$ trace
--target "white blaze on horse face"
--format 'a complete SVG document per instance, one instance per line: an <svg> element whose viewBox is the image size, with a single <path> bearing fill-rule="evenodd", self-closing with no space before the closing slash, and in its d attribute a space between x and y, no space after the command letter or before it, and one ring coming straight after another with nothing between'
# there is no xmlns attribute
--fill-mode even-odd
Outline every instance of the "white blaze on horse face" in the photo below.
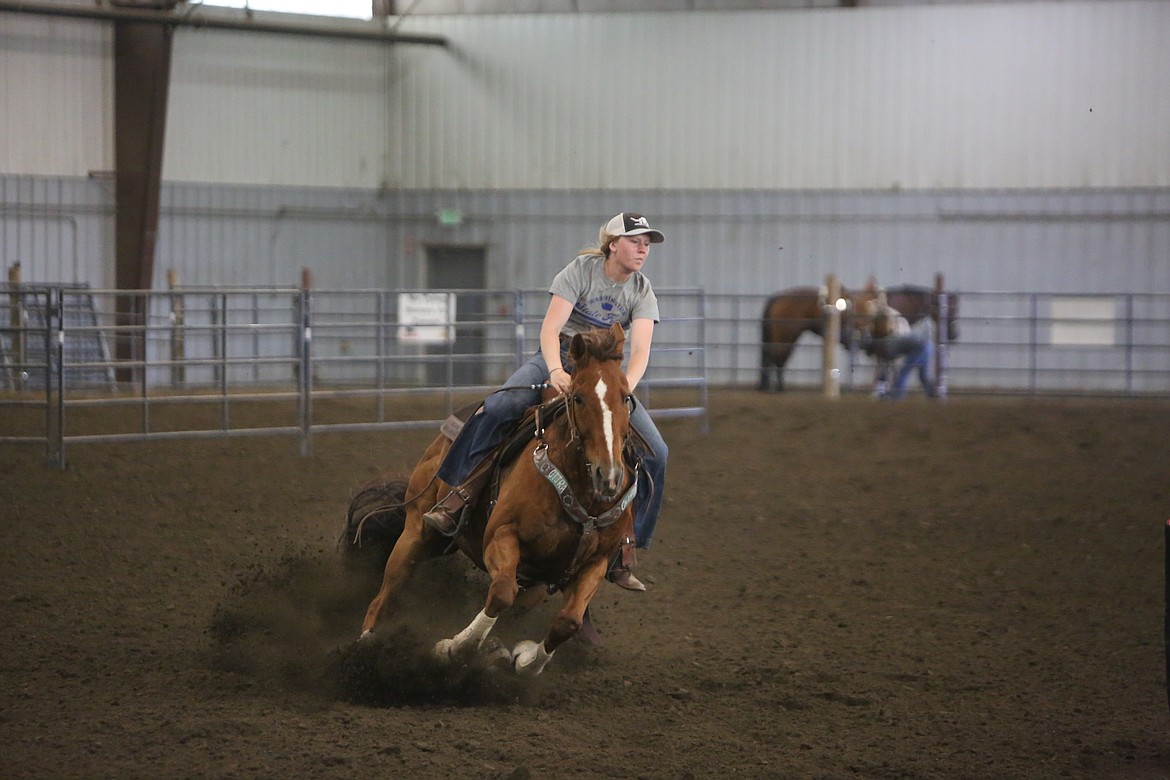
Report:
<svg viewBox="0 0 1170 780"><path fill-rule="evenodd" d="M603 379L599 378L597 385L595 389L597 393L602 411L603 419L603 428L606 440L607 448L612 458L614 451L615 441L613 419L613 412L607 404L605 398L608 387Z"/></svg>

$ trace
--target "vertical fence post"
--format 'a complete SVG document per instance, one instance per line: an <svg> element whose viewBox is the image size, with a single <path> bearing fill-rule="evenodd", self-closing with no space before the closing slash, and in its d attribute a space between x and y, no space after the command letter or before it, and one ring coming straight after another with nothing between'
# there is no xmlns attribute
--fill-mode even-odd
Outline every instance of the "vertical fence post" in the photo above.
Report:
<svg viewBox="0 0 1170 780"><path fill-rule="evenodd" d="M218 386L220 394L221 408L221 426L223 430L227 430L230 424L228 393L228 294L224 292L218 296L219 315L218 328L216 335L217 349L219 353L218 374Z"/></svg>
<svg viewBox="0 0 1170 780"><path fill-rule="evenodd" d="M937 314L935 338L936 343L934 373L937 397L944 400L947 396L947 354L949 339L949 310L950 302L944 287L944 279L942 273L936 273L935 282L935 292L937 304Z"/></svg>
<svg viewBox="0 0 1170 780"><path fill-rule="evenodd" d="M185 303L182 294L176 292L178 285L178 272L170 268L167 273L168 287L171 292L170 299L170 319L171 323L170 340L170 358L171 364L170 377L172 387L177 388L185 385Z"/></svg>
<svg viewBox="0 0 1170 780"><path fill-rule="evenodd" d="M512 290L513 302L512 310L515 328L514 329L514 345L515 357L513 365L518 366L523 364L525 328L524 323L524 312L523 293L519 290Z"/></svg>
<svg viewBox="0 0 1170 780"><path fill-rule="evenodd" d="M56 454L54 464L63 471L65 467L64 439L66 426L64 398L66 390L64 365L65 355L64 345L66 336L65 329L64 292L63 288L48 288L46 299L45 325L46 341L46 363L45 368L47 399L52 397L53 384L56 384L57 410L57 419L55 449ZM52 356L56 356L56 365L54 371Z"/></svg>
<svg viewBox="0 0 1170 780"><path fill-rule="evenodd" d="M139 375L140 379L139 395L141 399L142 409L142 433L148 433L150 428L149 371L149 350L150 328L149 318L150 306L150 299L148 291L141 291L136 298L136 307L139 314L139 321L136 329L138 334L134 341L140 345L139 353L141 366Z"/></svg>
<svg viewBox="0 0 1170 780"><path fill-rule="evenodd" d="M7 273L9 296L9 324L14 334L13 341L13 359L18 369L15 385L24 390L27 386L27 371L24 366L27 354L26 330L24 326L26 318L24 312L25 300L20 290L21 282L21 263L17 262L10 266Z"/></svg>
<svg viewBox="0 0 1170 780"><path fill-rule="evenodd" d="M1029 390L1029 395L1035 395L1037 387L1038 357L1038 331L1039 327L1038 316L1038 298L1036 294L1029 294L1030 306L1030 327Z"/></svg>
<svg viewBox="0 0 1170 780"><path fill-rule="evenodd" d="M258 293L253 292L251 298L251 324L253 325L251 342L252 348L252 373L254 382L259 384L261 377L261 364L260 360L261 338L261 329L259 326L261 321L260 304Z"/></svg>
<svg viewBox="0 0 1170 780"><path fill-rule="evenodd" d="M1134 393L1133 361L1135 341L1134 302L1132 293L1125 296L1126 306L1126 333L1125 356L1125 383L1127 396L1133 397Z"/></svg>
<svg viewBox="0 0 1170 780"><path fill-rule="evenodd" d="M837 301L840 296L840 286L836 274L829 273L826 278L827 298L822 315L824 320L822 375L823 394L826 398L835 399L840 396L840 370L836 365L837 348L840 337L840 311L837 307Z"/></svg>
<svg viewBox="0 0 1170 780"><path fill-rule="evenodd" d="M701 379L700 402L702 410L700 424L700 434L704 436L709 434L709 421L707 412L709 404L708 379L707 344L707 334L706 330L707 316L707 305L705 288L700 288L699 293L699 315L698 319L699 325L699 336L697 345L700 357L700 375Z"/></svg>
<svg viewBox="0 0 1170 780"><path fill-rule="evenodd" d="M385 320L387 307L387 292L379 290L376 294L375 308L376 312L375 336L376 340L375 352L376 362L375 369L377 393L377 422L385 422L386 369L387 357L386 353L387 337Z"/></svg>
<svg viewBox="0 0 1170 780"><path fill-rule="evenodd" d="M301 282L299 298L300 318L300 337L299 406L301 430L301 455L305 457L312 455L311 438L312 416L312 372L311 349L312 332L311 303L310 297L312 285L311 270L303 267L301 275Z"/></svg>

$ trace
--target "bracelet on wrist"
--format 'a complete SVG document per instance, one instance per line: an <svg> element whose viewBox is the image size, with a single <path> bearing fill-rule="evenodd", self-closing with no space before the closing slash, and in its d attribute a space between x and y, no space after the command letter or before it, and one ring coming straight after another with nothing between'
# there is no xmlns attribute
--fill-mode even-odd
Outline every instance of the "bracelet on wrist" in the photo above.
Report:
<svg viewBox="0 0 1170 780"><path fill-rule="evenodd" d="M552 373L559 370L560 371L564 372L563 368L558 366L550 370L550 377Z"/></svg>

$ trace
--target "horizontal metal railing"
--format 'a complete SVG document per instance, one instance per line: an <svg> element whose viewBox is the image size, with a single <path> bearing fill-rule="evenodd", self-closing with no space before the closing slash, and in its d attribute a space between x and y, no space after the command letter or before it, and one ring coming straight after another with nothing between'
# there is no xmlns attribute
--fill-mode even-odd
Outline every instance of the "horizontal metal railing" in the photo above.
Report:
<svg viewBox="0 0 1170 780"><path fill-rule="evenodd" d="M205 288L133 292L23 285L0 289L0 443L43 444L48 460L62 465L67 444L204 436L295 435L307 454L314 434L372 429L415 429L437 426L448 413L498 387L535 348L548 292L460 290L438 291ZM1081 294L954 292L959 338L943 344L949 393L1103 395L1170 398L1170 293ZM755 386L760 376L761 316L767 295L713 294L689 289L659 291L663 321L656 330L652 367L637 389L657 417L695 417L705 431L709 386ZM787 388L813 390L821 387L823 346L810 332L799 338L784 370ZM837 356L843 392L868 392L874 363L861 352L840 347ZM403 295L452 296L457 316L422 323L403 308ZM80 297L88 295L95 318L86 322Z"/></svg>
<svg viewBox="0 0 1170 780"><path fill-rule="evenodd" d="M526 297L544 302L547 292L466 290L428 291L269 289L185 289L133 292L22 285L0 289L6 312L0 326L0 443L42 443L48 461L63 467L67 445L156 439L282 435L298 436L302 454L310 454L313 436L325 432L435 428L454 410L495 390L537 346L541 309L526 305ZM701 290L662 293L701 314L659 331L655 353L662 363L637 389L656 417L695 417L705 431L706 401ZM427 301L452 302L454 315L422 320L404 308L404 295L431 296ZM83 294L92 304L93 320L79 323L65 314ZM103 345L79 354L75 344ZM35 323L25 314L35 307Z"/></svg>

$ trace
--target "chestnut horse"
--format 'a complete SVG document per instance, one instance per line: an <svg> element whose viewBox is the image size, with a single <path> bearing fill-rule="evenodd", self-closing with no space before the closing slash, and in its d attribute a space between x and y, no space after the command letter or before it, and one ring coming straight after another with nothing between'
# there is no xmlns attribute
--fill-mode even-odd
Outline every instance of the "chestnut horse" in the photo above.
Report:
<svg viewBox="0 0 1170 780"><path fill-rule="evenodd" d="M912 285L902 285L885 289L886 303L907 319L908 324L913 324L923 317L928 315L934 320L936 333L941 335L945 333L945 340L949 342L957 340L959 331L957 322L959 301L957 293L951 292L946 293L946 331L940 325L940 296L934 288Z"/></svg>
<svg viewBox="0 0 1170 780"><path fill-rule="evenodd" d="M759 389L764 392L770 389L772 375L775 375L777 392L784 389L783 370L800 336L807 331L823 338L825 318L825 308L829 303L826 288L806 287L795 287L776 292L765 304L761 322L761 366ZM841 313L840 343L851 351L856 341L865 304L876 299L879 292L875 279L870 279L865 288L857 293L841 288L840 295L846 306Z"/></svg>
<svg viewBox="0 0 1170 780"><path fill-rule="evenodd" d="M369 605L363 624L362 638L370 636L392 613L395 596L420 561L458 549L491 577L484 607L464 630L434 645L438 656L451 658L478 650L501 613L513 605L522 589L560 590L565 600L542 641L522 640L508 653L512 668L520 674L539 675L557 648L581 629L587 609L623 540L632 536L637 465L627 451L631 430L629 420L633 400L621 364L626 335L618 324L610 328L577 335L570 340L571 384L569 393L536 408L536 433L512 463L498 465L494 488L483 490L479 501L469 505L455 540L444 537L424 523L421 515L451 488L435 475L452 441L441 433L426 450L409 478L404 525L385 564L381 587ZM563 413L549 419L556 405L563 405ZM361 540L360 525L350 545Z"/></svg>

